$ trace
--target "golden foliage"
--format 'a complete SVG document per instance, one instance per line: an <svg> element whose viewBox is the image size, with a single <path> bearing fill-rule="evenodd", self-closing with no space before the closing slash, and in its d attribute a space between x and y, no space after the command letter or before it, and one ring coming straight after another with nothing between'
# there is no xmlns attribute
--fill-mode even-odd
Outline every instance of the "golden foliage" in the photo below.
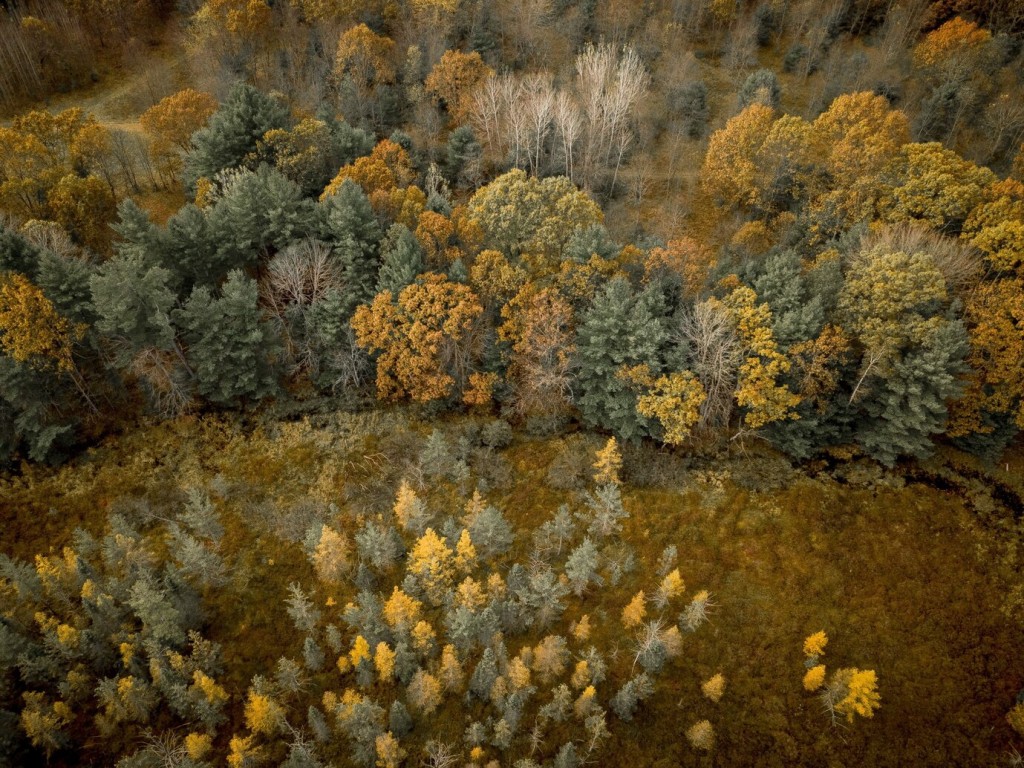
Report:
<svg viewBox="0 0 1024 768"><path fill-rule="evenodd" d="M245 721L247 726L252 732L268 736L273 736L283 728L284 722L284 713L281 707L268 695L262 695L250 690L245 707Z"/></svg>
<svg viewBox="0 0 1024 768"><path fill-rule="evenodd" d="M420 619L422 608L422 603L407 594L396 585L391 596L384 604L384 619L396 632L403 633L415 625Z"/></svg>
<svg viewBox="0 0 1024 768"><path fill-rule="evenodd" d="M645 595L642 590L636 594L628 605L622 610L622 624L627 629L632 629L638 627L646 616Z"/></svg>
<svg viewBox="0 0 1024 768"><path fill-rule="evenodd" d="M469 573L476 564L477 554L468 530L464 528L461 532L459 539L456 545L455 556L455 568L461 573Z"/></svg>
<svg viewBox="0 0 1024 768"><path fill-rule="evenodd" d="M364 22L348 29L339 39L336 51L334 70L335 75L341 77L350 76L359 88L365 88L374 84L392 82L395 78L395 71L390 61L395 42L388 37L375 34Z"/></svg>
<svg viewBox="0 0 1024 768"><path fill-rule="evenodd" d="M215 704L220 704L226 702L229 696L225 689L221 686L212 678L207 675L201 670L196 670L193 674L193 688L203 696L208 703Z"/></svg>
<svg viewBox="0 0 1024 768"><path fill-rule="evenodd" d="M757 304L755 291L745 286L741 286L732 291L721 304L733 315L737 324L737 333L749 353L740 367L735 396L738 404L747 409L743 422L747 428L756 429L776 421L800 418L794 409L800 402L801 398L789 390L787 386L778 384L778 379L790 369L790 362L778 349L772 329L772 314L767 304Z"/></svg>
<svg viewBox="0 0 1024 768"><path fill-rule="evenodd" d="M826 666L819 664L808 669L804 676L802 681L804 689L812 692L820 689L824 682L826 674Z"/></svg>
<svg viewBox="0 0 1024 768"><path fill-rule="evenodd" d="M407 689L408 702L412 708L424 715L428 715L435 711L442 699L442 687L440 681L423 669L419 669L414 675Z"/></svg>
<svg viewBox="0 0 1024 768"><path fill-rule="evenodd" d="M211 94L187 88L162 99L144 112L139 119L141 127L153 140L155 147L163 151L173 147L183 150L189 150L192 134L205 125L218 107L217 101Z"/></svg>
<svg viewBox="0 0 1024 768"><path fill-rule="evenodd" d="M394 674L396 653L384 642L380 642L376 647L374 658L374 666L377 672L379 678L382 683L390 682Z"/></svg>
<svg viewBox="0 0 1024 768"><path fill-rule="evenodd" d="M425 80L425 91L447 109L452 125L460 125L468 122L472 93L486 79L494 75L494 71L484 63L478 52L464 53L454 50L447 50L441 57Z"/></svg>
<svg viewBox="0 0 1024 768"><path fill-rule="evenodd" d="M847 693L835 706L836 712L846 715L849 722L853 722L856 715L868 718L872 718L874 711L880 707L880 695L877 690L877 676L873 670L861 670L854 668L848 668L837 671L834 676L837 683L844 685Z"/></svg>
<svg viewBox="0 0 1024 768"><path fill-rule="evenodd" d="M611 437L606 443L605 447L597 451L593 467L595 471L594 476L594 482L599 485L612 484L621 485L619 473L622 467L622 457L615 438Z"/></svg>
<svg viewBox="0 0 1024 768"><path fill-rule="evenodd" d="M357 635L353 642L349 655L349 659L353 667L358 667L362 661L372 661L372 657L368 641L361 635Z"/></svg>
<svg viewBox="0 0 1024 768"><path fill-rule="evenodd" d="M654 378L648 366L644 365L625 367L616 372L617 377L640 389L636 407L637 413L644 417L654 419L661 425L663 432L662 440L668 445L680 445L688 439L700 418L700 408L708 397L702 384L691 371L674 372Z"/></svg>
<svg viewBox="0 0 1024 768"><path fill-rule="evenodd" d="M655 247L650 250L644 262L644 278L646 282L672 275L680 281L687 296L694 297L698 296L708 278L714 262L714 255L711 250L689 236L668 241L665 247Z"/></svg>
<svg viewBox="0 0 1024 768"><path fill-rule="evenodd" d="M325 524L322 529L321 536L312 557L315 569L319 578L326 583L335 584L340 583L352 566L350 559L350 544L346 537Z"/></svg>
<svg viewBox="0 0 1024 768"><path fill-rule="evenodd" d="M963 436L974 432L984 434L992 431L993 427L984 423L983 414L1009 414L1024 429L1024 279L1002 279L979 284L967 298L963 312L968 325L970 347L967 360L970 367L964 394L950 405L950 424L947 431L953 436Z"/></svg>
<svg viewBox="0 0 1024 768"><path fill-rule="evenodd" d="M568 409L571 381L571 361L575 348L573 328L573 310L569 304L556 290L545 288L538 291L534 284L526 284L513 298L502 306L501 313L503 322L498 331L499 337L512 345L507 377L514 391L514 401L518 413L543 415L560 413Z"/></svg>
<svg viewBox="0 0 1024 768"><path fill-rule="evenodd" d="M911 220L923 220L935 229L942 229L954 223L963 223L973 209L983 201L985 190L997 180L994 173L989 169L966 160L937 142L905 145L895 157L883 177L883 192L878 202L879 217L891 222Z"/></svg>
<svg viewBox="0 0 1024 768"><path fill-rule="evenodd" d="M879 191L877 177L910 138L909 120L903 112L891 109L886 98L871 91L840 95L813 123L825 170L830 181L831 191L821 196L812 206L819 211L831 209L841 221L851 224L870 216Z"/></svg>
<svg viewBox="0 0 1024 768"><path fill-rule="evenodd" d="M1006 721L1020 736L1024 736L1024 703L1018 703L1006 714Z"/></svg>
<svg viewBox="0 0 1024 768"><path fill-rule="evenodd" d="M93 174L85 177L74 174L68 174L60 179L47 193L47 204L52 220L59 224L80 243L102 254L108 249L113 233L109 226L116 216L117 202L108 184Z"/></svg>
<svg viewBox="0 0 1024 768"><path fill-rule="evenodd" d="M212 737L207 734L203 734L192 732L185 737L184 744L186 752L189 758L194 761L201 761L208 754L212 747Z"/></svg>
<svg viewBox="0 0 1024 768"><path fill-rule="evenodd" d="M577 718L584 720L590 715L593 709L597 706L596 697L596 688L592 685L588 685L576 700L573 706L574 712Z"/></svg>
<svg viewBox="0 0 1024 768"><path fill-rule="evenodd" d="M460 689L463 681L463 669L458 657L458 653L453 645L449 644L444 646L442 651L440 665L438 675L446 691L456 691Z"/></svg>
<svg viewBox="0 0 1024 768"><path fill-rule="evenodd" d="M714 731L711 723L707 720L701 720L692 725L686 732L686 737L693 747L705 751L710 751L714 744Z"/></svg>
<svg viewBox="0 0 1024 768"><path fill-rule="evenodd" d="M454 575L453 555L443 538L437 535L432 528L428 528L424 534L415 544L409 558L408 570L419 582L430 601L435 605L440 605L451 588Z"/></svg>
<svg viewBox="0 0 1024 768"><path fill-rule="evenodd" d="M74 344L84 336L85 326L73 324L57 312L53 305L34 284L22 275L15 273L0 274L0 348L13 359L39 369L53 368L65 372L73 372L75 368L72 355Z"/></svg>
<svg viewBox="0 0 1024 768"><path fill-rule="evenodd" d="M789 353L795 377L799 384L799 393L802 398L814 401L820 410L827 409L830 397L837 389L841 376L841 368L851 350L851 340L842 328L831 324L826 324L817 338L797 343L790 348Z"/></svg>
<svg viewBox="0 0 1024 768"><path fill-rule="evenodd" d="M913 60L915 67L928 70L938 70L948 77L956 78L964 76L981 66L989 51L992 33L972 22L957 16L927 34L924 38L913 50Z"/></svg>
<svg viewBox="0 0 1024 768"><path fill-rule="evenodd" d="M589 639L591 630L589 616L585 614L573 625L572 632L574 638L579 642L585 642Z"/></svg>
<svg viewBox="0 0 1024 768"><path fill-rule="evenodd" d="M406 397L421 402L445 398L461 385L460 379L467 374L468 365L475 352L475 328L483 309L470 287L447 280L443 275L426 273L401 291L396 300L388 290L377 295L371 304L358 307L352 321L358 345L377 355L377 392L380 399L396 400Z"/></svg>
<svg viewBox="0 0 1024 768"><path fill-rule="evenodd" d="M321 196L322 200L337 193L345 180L349 179L360 185L369 197L375 211L379 211L391 208L391 193L395 190L408 187L415 177L408 154L404 148L388 139L384 139L375 146L370 155L361 157L351 164L342 167L324 190ZM415 229L416 224L412 223L409 229Z"/></svg>
<svg viewBox="0 0 1024 768"><path fill-rule="evenodd" d="M399 768L407 753L400 745L398 739L394 737L392 733L389 731L385 733L378 735L375 740L376 762L377 768Z"/></svg>
<svg viewBox="0 0 1024 768"><path fill-rule="evenodd" d="M758 149L763 143L775 119L775 113L771 108L762 104L752 104L729 120L724 127L711 136L700 175L701 189L720 204L729 207L749 208L757 203L759 194L757 183L758 169L755 158Z"/></svg>
<svg viewBox="0 0 1024 768"><path fill-rule="evenodd" d="M451 242L455 235L454 223L447 217L434 211L424 210L419 216L414 231L414 236L425 252L427 266L437 269L445 269L459 257L459 250Z"/></svg>
<svg viewBox="0 0 1024 768"><path fill-rule="evenodd" d="M823 655L828 642L828 636L824 630L812 634L805 638L803 645L803 651L804 655L810 657Z"/></svg>
<svg viewBox="0 0 1024 768"><path fill-rule="evenodd" d="M716 704L720 700L724 693L726 681L724 675L717 673L702 684L701 689L704 696Z"/></svg>

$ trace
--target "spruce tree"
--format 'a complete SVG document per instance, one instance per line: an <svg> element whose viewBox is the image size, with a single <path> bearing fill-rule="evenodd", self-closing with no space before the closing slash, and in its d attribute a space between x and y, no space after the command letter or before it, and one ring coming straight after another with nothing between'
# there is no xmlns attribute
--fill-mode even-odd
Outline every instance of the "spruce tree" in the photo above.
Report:
<svg viewBox="0 0 1024 768"><path fill-rule="evenodd" d="M302 197L301 189L278 171L263 164L254 172L244 172L232 180L209 214L210 225L218 243L217 260L222 268L239 268L254 265L259 260L312 233L314 229L315 210L312 203Z"/></svg>
<svg viewBox="0 0 1024 768"><path fill-rule="evenodd" d="M187 187L192 187L200 177L211 179L220 171L241 165L246 156L255 150L259 141L268 130L288 128L289 116L286 105L251 86L241 82L233 86L227 98L204 127L192 136L192 149L186 160L184 178Z"/></svg>
<svg viewBox="0 0 1024 768"><path fill-rule="evenodd" d="M215 286L232 266L226 258L229 254L219 251L218 233L214 230L206 213L191 203L182 207L168 220L163 236L163 243L160 250L164 267L173 271L181 284L181 289L187 293L196 285Z"/></svg>
<svg viewBox="0 0 1024 768"><path fill-rule="evenodd" d="M324 237L333 247L341 268L342 278L346 288L344 295L345 302L343 307L346 317L350 316L356 306L369 301L376 293L380 265L379 252L382 233L368 198L361 188L350 179L346 179L336 194L330 196L322 204L324 223Z"/></svg>
<svg viewBox="0 0 1024 768"><path fill-rule="evenodd" d="M412 284L424 268L424 257L423 250L411 231L401 223L392 225L381 244L381 252L382 260L378 277L377 292L390 291L396 295L406 286Z"/></svg>
<svg viewBox="0 0 1024 768"><path fill-rule="evenodd" d="M273 393L277 386L276 374L272 361L277 353L277 342L269 326L263 321L258 305L258 297L256 283L237 270L230 273L219 298L215 298L205 286L196 287L184 307L173 313L188 345L187 357L194 372L199 393L214 404L229 405L244 401L257 400Z"/></svg>
<svg viewBox="0 0 1024 768"><path fill-rule="evenodd" d="M126 345L125 351L130 355L145 347L154 347L158 349L170 349L174 342L174 330L169 320L176 298L170 287L171 272L156 264L153 258L138 250L127 249L100 266L90 281L93 307L97 317L96 326L100 332L117 339Z"/></svg>
<svg viewBox="0 0 1024 768"><path fill-rule="evenodd" d="M625 278L615 278L596 296L592 305L583 316L578 332L579 384L581 393L577 402L587 425L609 429L624 440L650 435L649 421L636 413L636 395L628 383L616 375L625 367L647 364L652 371L659 371L667 334L658 296L648 292L635 295Z"/></svg>

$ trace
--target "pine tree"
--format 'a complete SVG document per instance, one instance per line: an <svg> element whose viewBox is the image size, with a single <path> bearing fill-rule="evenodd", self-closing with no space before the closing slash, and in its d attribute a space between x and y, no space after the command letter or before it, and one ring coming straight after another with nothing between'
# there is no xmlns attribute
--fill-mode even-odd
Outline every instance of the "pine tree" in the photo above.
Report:
<svg viewBox="0 0 1024 768"><path fill-rule="evenodd" d="M215 404L229 405L241 400L259 399L273 393L277 386L276 375L271 361L276 353L277 345L269 326L264 323L259 310L256 283L239 271L233 271L224 285L220 298L214 298L209 289L203 286L195 288L185 306L173 313L188 344L187 357L195 374L199 393Z"/></svg>
<svg viewBox="0 0 1024 768"><path fill-rule="evenodd" d="M422 248L411 231L404 224L394 224L388 231L380 247L382 259L377 284L376 292L390 291L395 294L414 282L417 275L424 271L424 256Z"/></svg>
<svg viewBox="0 0 1024 768"><path fill-rule="evenodd" d="M191 188L200 177L211 179L222 170L239 166L248 154L256 149L258 140L271 129L285 129L288 123L288 108L276 99L262 93L250 85L240 82L233 86L227 98L209 120L207 125L194 134L191 141L192 149L186 160L184 176L187 186Z"/></svg>
<svg viewBox="0 0 1024 768"><path fill-rule="evenodd" d="M399 700L395 700L390 707L388 725L389 730L399 738L406 736L411 732L414 726L413 720L404 704Z"/></svg>
<svg viewBox="0 0 1024 768"><path fill-rule="evenodd" d="M781 92L777 76L771 69L760 69L750 74L741 86L737 96L738 108L741 111L752 104L761 104L777 110L780 104Z"/></svg>
<svg viewBox="0 0 1024 768"><path fill-rule="evenodd" d="M611 708L619 718L626 722L631 722L639 703L653 694L654 688L653 682L646 672L632 678L620 688L611 701Z"/></svg>
<svg viewBox="0 0 1024 768"><path fill-rule="evenodd" d="M90 280L93 306L97 316L97 328L103 333L116 338L126 344L125 354L130 355L145 347L154 347L158 349L170 349L174 342L174 330L171 325L170 314L177 298L170 287L173 276L168 270L154 264L146 254L134 249L104 262ZM129 361L123 357L122 365Z"/></svg>
<svg viewBox="0 0 1024 768"><path fill-rule="evenodd" d="M582 596L589 584L593 583L599 586L603 583L597 573L600 561L598 550L589 537L585 537L581 543L570 555L566 562L565 572L576 596Z"/></svg>
<svg viewBox="0 0 1024 768"><path fill-rule="evenodd" d="M217 242L217 261L222 269L233 269L253 266L257 261L314 232L314 205L303 197L301 189L276 170L264 165L253 172L243 172L232 178L208 214L210 228Z"/></svg>
<svg viewBox="0 0 1024 768"><path fill-rule="evenodd" d="M342 270L342 279L345 285L345 316L349 317L356 306L367 302L376 294L380 264L379 257L380 245L383 235L368 198L359 185L347 178L334 194L324 199L322 206L324 213L324 231L327 241L332 244Z"/></svg>
<svg viewBox="0 0 1024 768"><path fill-rule="evenodd" d="M621 368L644 364L654 371L660 370L662 351L667 335L656 297L650 293L635 295L625 279L616 277L596 296L592 305L583 316L578 333L579 367L578 380L581 391L578 402L586 424L609 429L625 440L650 434L648 421L636 413L636 397L629 385L616 375Z"/></svg>

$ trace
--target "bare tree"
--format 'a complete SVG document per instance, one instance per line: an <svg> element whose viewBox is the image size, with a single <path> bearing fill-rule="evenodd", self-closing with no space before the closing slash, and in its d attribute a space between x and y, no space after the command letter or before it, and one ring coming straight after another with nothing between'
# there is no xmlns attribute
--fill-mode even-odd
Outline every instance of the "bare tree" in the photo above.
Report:
<svg viewBox="0 0 1024 768"><path fill-rule="evenodd" d="M539 176L541 153L552 124L555 96L551 75L547 73L537 73L525 77L522 82L523 108L526 127L525 141L531 172Z"/></svg>
<svg viewBox="0 0 1024 768"><path fill-rule="evenodd" d="M710 430L726 426L730 419L737 372L742 356L742 346L736 336L734 322L730 314L715 301L705 301L696 305L683 315L677 333L680 340L686 343L690 353L692 368L705 390L707 397L700 409L698 428L702 430Z"/></svg>
<svg viewBox="0 0 1024 768"><path fill-rule="evenodd" d="M581 111L570 94L564 91L558 91L554 100L552 114L556 135L561 148L565 175L575 182L574 165L574 147L581 134L583 123Z"/></svg>

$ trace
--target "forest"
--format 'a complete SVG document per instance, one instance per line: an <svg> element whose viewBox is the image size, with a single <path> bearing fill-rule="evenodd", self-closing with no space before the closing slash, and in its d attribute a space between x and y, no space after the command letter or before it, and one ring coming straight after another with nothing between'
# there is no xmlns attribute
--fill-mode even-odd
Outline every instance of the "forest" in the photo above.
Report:
<svg viewBox="0 0 1024 768"><path fill-rule="evenodd" d="M575 768L579 766L1024 766L1024 3L1002 0L10 0L0 3L0 748L0 766Z"/></svg>

